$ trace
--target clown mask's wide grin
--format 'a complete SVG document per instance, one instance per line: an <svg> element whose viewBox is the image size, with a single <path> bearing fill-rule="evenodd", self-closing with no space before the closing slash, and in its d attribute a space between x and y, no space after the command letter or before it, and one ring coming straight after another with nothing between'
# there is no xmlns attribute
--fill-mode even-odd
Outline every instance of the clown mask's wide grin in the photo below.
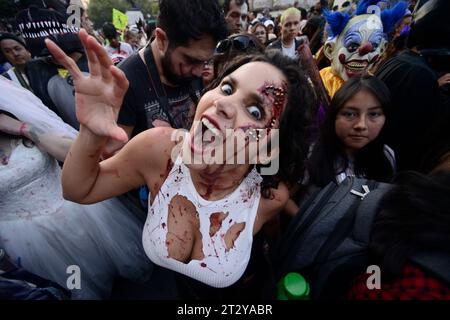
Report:
<svg viewBox="0 0 450 320"><path fill-rule="evenodd" d="M366 60L351 60L343 64L348 77L352 77L360 75L364 73L367 69L370 63Z"/></svg>

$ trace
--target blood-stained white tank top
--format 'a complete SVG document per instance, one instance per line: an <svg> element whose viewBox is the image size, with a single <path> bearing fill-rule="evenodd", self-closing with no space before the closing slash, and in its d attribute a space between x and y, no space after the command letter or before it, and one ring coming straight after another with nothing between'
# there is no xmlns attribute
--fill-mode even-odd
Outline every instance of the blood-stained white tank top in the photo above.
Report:
<svg viewBox="0 0 450 320"><path fill-rule="evenodd" d="M157 195L149 206L149 210L143 233L143 245L146 253L153 262L161 266L175 271L214 287L227 287L239 280L246 268L250 258L253 236L253 228L261 195L260 185L262 178L254 167L250 172L233 192L220 200L208 201L201 197L196 190L192 181L189 169L183 163L179 156ZM202 254L190 255L186 259L186 252L194 252L194 247ZM175 242L177 246L171 246Z"/></svg>

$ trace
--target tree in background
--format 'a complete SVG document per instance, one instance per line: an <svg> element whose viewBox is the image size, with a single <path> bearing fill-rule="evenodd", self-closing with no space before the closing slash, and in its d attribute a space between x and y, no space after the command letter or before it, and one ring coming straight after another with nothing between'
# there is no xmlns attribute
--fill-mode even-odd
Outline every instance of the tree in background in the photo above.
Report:
<svg viewBox="0 0 450 320"><path fill-rule="evenodd" d="M156 17L159 10L158 3L153 1L143 0L125 1L127 0L90 0L89 7L89 15L94 24L94 29L100 29L104 22L112 22L112 7L124 13L128 10L132 9L134 4L146 17L148 13L149 14L154 17ZM1 1L7 1L5 0L0 0Z"/></svg>

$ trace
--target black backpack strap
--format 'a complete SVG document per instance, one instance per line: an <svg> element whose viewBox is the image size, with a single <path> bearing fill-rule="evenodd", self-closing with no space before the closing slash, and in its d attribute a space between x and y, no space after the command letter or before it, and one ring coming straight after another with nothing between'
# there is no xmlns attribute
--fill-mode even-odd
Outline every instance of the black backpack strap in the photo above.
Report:
<svg viewBox="0 0 450 320"><path fill-rule="evenodd" d="M322 246L319 251L316 257L314 264L321 263L327 260L329 256L345 239L352 231L357 211L362 202L362 200L356 198L356 201L352 205L347 212L335 226L333 230L327 240ZM369 181L368 184L369 189L372 190L376 189L379 183L375 181Z"/></svg>
<svg viewBox="0 0 450 320"><path fill-rule="evenodd" d="M169 103L167 95L165 91L156 67L156 63L152 51L150 43L144 50L144 56L149 79L154 89L158 99L159 105L166 115L171 126L175 129L175 124L169 112Z"/></svg>
<svg viewBox="0 0 450 320"><path fill-rule="evenodd" d="M201 78L197 78L190 82L189 92L190 96L190 97L194 104L195 105L197 105L199 101L201 95L204 88L203 86L203 82ZM197 93L198 91L199 95L197 95Z"/></svg>
<svg viewBox="0 0 450 320"><path fill-rule="evenodd" d="M362 203L362 199L355 198L354 202L343 217L337 222L333 230L320 248L313 262L312 266L316 266L312 272L311 283L312 296L316 298L320 298L324 286L328 280L329 274L321 274L322 269L318 266L324 266L334 251L338 248L347 237L353 233L355 221L358 210ZM376 189L379 183L375 181L368 181L368 186L370 190ZM339 268L339 265L334 267Z"/></svg>
<svg viewBox="0 0 450 320"><path fill-rule="evenodd" d="M289 258L295 250L296 245L314 220L318 214L327 203L338 187L336 183L332 182L322 189L316 189L313 193L300 207L299 211L290 223L283 237L278 241L276 253L274 260L277 266L278 266L276 276L277 278L281 278L284 274L293 270L288 270L291 263ZM305 216L308 210L308 216ZM320 202L315 200L320 199Z"/></svg>

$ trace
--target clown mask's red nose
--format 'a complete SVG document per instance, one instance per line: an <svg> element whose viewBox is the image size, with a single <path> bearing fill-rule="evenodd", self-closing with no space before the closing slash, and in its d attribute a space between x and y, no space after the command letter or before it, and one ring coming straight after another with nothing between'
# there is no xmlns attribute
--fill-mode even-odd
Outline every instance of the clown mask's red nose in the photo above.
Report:
<svg viewBox="0 0 450 320"><path fill-rule="evenodd" d="M365 42L361 44L361 45L358 49L359 54L362 56L367 54L373 51L373 47L372 43L368 42Z"/></svg>

